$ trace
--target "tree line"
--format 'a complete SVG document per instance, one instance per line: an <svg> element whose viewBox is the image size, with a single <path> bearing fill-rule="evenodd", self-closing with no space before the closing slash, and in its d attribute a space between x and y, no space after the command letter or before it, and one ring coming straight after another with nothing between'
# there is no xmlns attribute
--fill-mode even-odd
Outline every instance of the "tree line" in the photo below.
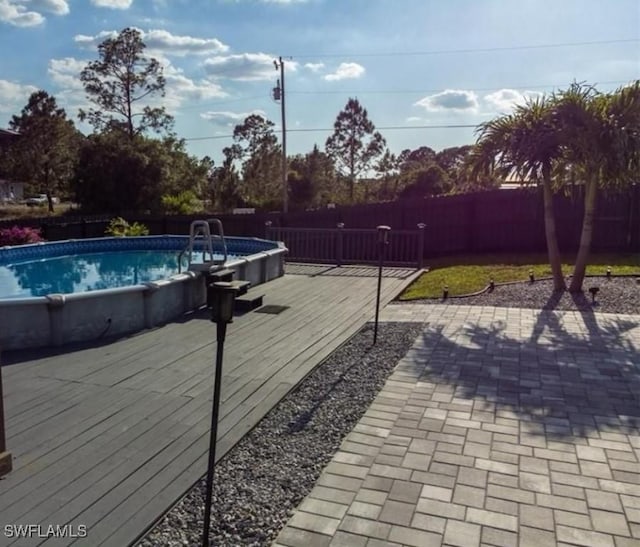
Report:
<svg viewBox="0 0 640 547"><path fill-rule="evenodd" d="M276 210L282 207L281 149L272 121L254 113L234 128L232 145L223 149L223 161L217 167L209 157L198 159L186 152L185 142L173 132L174 120L160 104L166 90L162 64L145 54L146 47L138 30L128 28L98 45L98 59L87 64L80 76L90 107L79 111L79 119L92 126L93 132L87 137L80 132L54 97L43 90L33 93L20 113L12 117L9 127L20 135L16 142L0 151L0 176L26 182L31 193L46 193L50 211L54 210L53 196L60 194L75 199L87 213L134 211L192 213L204 200L216 211L226 211L239 206ZM317 145L308 153L288 157L288 197L293 208L303 209L320 207L329 203L343 204L391 200L401 197L415 197L490 188L498 184L498 179L489 177L472 179L469 161L472 146L453 147L437 152L426 146L393 154L357 99L350 99L335 120L333 133L327 140L323 151Z"/></svg>

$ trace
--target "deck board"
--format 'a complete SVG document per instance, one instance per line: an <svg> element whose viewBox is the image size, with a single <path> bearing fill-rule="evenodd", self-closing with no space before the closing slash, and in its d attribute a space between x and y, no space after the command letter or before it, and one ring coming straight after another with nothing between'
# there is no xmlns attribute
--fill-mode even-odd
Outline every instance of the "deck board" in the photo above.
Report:
<svg viewBox="0 0 640 547"><path fill-rule="evenodd" d="M0 525L22 522L87 525L89 536L76 545L129 545L205 473L216 345L215 328L205 311L149 331L115 341L77 348L69 352L24 352L30 358L21 360L19 351L6 356L11 365L3 367L6 401L8 447L15 456L15 470L3 480L0 495ZM263 303L290 306L278 316L251 312L236 317L228 329L222 384L222 402L217 455L221 458L277 404L294 386L374 315L376 280L371 268L350 268L341 276L332 268L315 268L275 280L258 288L265 295ZM382 303L390 301L410 280L411 270L392 269L382 283ZM45 545L68 545L71 540L46 540Z"/></svg>

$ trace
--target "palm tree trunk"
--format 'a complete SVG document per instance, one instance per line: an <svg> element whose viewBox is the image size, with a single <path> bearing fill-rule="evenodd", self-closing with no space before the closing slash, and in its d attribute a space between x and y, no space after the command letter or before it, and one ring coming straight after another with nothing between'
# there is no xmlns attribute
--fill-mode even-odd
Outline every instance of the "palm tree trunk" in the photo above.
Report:
<svg viewBox="0 0 640 547"><path fill-rule="evenodd" d="M584 215L580 243L569 291L572 292L582 292L582 286L584 279L591 246L597 191L597 184L595 180L591 180L586 183L585 196Z"/></svg>
<svg viewBox="0 0 640 547"><path fill-rule="evenodd" d="M562 271L560 253L557 238L554 213L553 208L553 195L551 185L550 166L543 166L542 172L543 178L543 197L544 209L545 231L549 262L551 267L554 285L554 290L558 291L567 289Z"/></svg>

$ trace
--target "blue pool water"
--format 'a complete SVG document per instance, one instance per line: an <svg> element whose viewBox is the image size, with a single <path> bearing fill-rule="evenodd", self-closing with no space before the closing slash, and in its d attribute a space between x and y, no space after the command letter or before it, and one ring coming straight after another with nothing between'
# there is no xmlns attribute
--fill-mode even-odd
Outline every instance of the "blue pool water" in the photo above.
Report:
<svg viewBox="0 0 640 547"><path fill-rule="evenodd" d="M12 298L42 296L57 293L67 294L127 286L163 279L178 273L178 251L136 250L134 251L100 252L52 257L42 259L18 261L14 263L0 265L0 298ZM202 253L194 253L193 262L202 262ZM187 257L182 258L182 272L187 268ZM217 260L223 256L215 256Z"/></svg>

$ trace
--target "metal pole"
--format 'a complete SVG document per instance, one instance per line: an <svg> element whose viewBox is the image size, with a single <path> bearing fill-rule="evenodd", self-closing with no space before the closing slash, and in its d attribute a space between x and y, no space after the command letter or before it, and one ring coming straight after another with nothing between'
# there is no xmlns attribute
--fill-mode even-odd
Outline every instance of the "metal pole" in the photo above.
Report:
<svg viewBox="0 0 640 547"><path fill-rule="evenodd" d="M282 57L279 57L279 64L281 75L281 112L282 134L282 172L283 194L283 212L288 213L288 191L287 168L286 136L286 125L285 102L285 66Z"/></svg>
<svg viewBox="0 0 640 547"><path fill-rule="evenodd" d="M383 265L383 261L384 243L378 241L379 251L379 266L377 287L376 306L375 316L373 345L375 345L377 341L379 311L381 290L382 271Z"/></svg>
<svg viewBox="0 0 640 547"><path fill-rule="evenodd" d="M385 246L388 244L388 235L391 227L381 225L377 227L379 258L379 265L377 289L376 304L373 345L375 345L377 341L378 324L381 290L381 286L383 262L383 258Z"/></svg>
<svg viewBox="0 0 640 547"><path fill-rule="evenodd" d="M220 401L222 369L224 342L226 333L227 322L219 322L217 325L217 345L215 374L210 439L208 468L207 472L204 523L203 527L202 546L209 547L209 537L212 497L213 484L215 468L215 460L217 433Z"/></svg>

